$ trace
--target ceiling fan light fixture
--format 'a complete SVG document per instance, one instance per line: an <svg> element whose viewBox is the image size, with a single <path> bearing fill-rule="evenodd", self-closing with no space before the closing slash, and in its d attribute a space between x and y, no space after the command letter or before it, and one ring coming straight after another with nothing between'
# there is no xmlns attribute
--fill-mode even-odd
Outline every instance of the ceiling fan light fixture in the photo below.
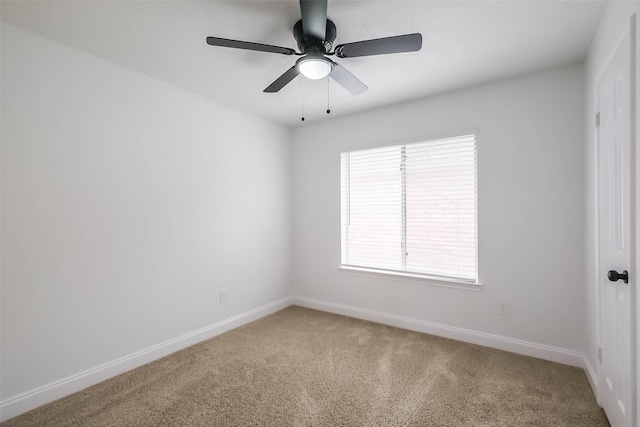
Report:
<svg viewBox="0 0 640 427"><path fill-rule="evenodd" d="M266 93L277 93L300 74L309 79L318 80L328 76L353 95L358 95L368 90L367 86L340 64L332 61L327 56L335 55L339 58L360 57L419 51L422 46L422 35L418 33L364 40L343 44L333 47L337 34L336 24L327 18L327 0L299 0L301 19L294 24L293 36L297 43L299 52L290 48L259 43L215 37L207 37L206 41L208 45L230 48L289 55L301 56L294 64L262 91Z"/></svg>
<svg viewBox="0 0 640 427"><path fill-rule="evenodd" d="M297 61L297 65L299 72L304 76L310 79L315 80L321 79L329 75L333 68L333 62L327 58L320 56L306 56Z"/></svg>

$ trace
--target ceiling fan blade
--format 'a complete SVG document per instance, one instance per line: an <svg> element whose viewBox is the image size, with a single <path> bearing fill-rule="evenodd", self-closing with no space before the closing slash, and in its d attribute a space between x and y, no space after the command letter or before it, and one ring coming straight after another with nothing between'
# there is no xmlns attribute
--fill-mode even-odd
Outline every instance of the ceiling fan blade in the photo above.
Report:
<svg viewBox="0 0 640 427"><path fill-rule="evenodd" d="M297 66L294 65L277 79L262 92L269 93L274 93L279 91L296 77L298 76L299 72Z"/></svg>
<svg viewBox="0 0 640 427"><path fill-rule="evenodd" d="M290 55L295 54L295 50L288 48L263 44L250 42L227 39L215 37L207 37L206 41L209 45L216 46L234 48L273 53L278 53L286 55Z"/></svg>
<svg viewBox="0 0 640 427"><path fill-rule="evenodd" d="M358 95L366 91L368 87L343 67L340 64L334 63L333 68L329 76L342 86L352 94L354 95Z"/></svg>
<svg viewBox="0 0 640 427"><path fill-rule="evenodd" d="M403 35L343 44L335 47L335 52L338 57L345 58L397 53L419 51L422 46L422 35L418 33Z"/></svg>
<svg viewBox="0 0 640 427"><path fill-rule="evenodd" d="M327 0L300 0L301 15L303 32L305 37L325 41L327 22Z"/></svg>

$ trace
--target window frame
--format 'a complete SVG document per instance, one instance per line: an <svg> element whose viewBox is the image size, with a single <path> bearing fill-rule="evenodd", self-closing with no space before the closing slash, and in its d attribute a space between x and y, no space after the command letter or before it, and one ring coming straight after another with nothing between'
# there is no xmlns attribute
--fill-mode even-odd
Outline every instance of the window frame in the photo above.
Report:
<svg viewBox="0 0 640 427"><path fill-rule="evenodd" d="M394 140L381 141L374 143L363 143L351 145L342 149L338 153L338 213L339 217L338 238L338 270L346 274L363 277L380 278L403 282L426 284L436 286L466 290L479 291L483 288L480 269L479 236L480 236L479 223L480 212L478 203L480 190L479 169L479 149L480 133L478 127L464 127L453 131L429 134L425 136ZM475 206L475 221L476 239L475 243L476 267L476 281L427 274L353 266L342 264L342 188L341 172L342 167L341 158L342 154L355 151L405 145L442 139L459 137L473 134L475 138L476 161L475 166L476 189Z"/></svg>

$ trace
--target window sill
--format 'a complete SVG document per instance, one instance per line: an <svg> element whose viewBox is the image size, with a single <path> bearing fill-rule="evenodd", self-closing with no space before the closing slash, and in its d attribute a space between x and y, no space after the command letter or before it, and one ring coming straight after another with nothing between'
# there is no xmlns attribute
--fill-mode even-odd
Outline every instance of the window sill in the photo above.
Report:
<svg viewBox="0 0 640 427"><path fill-rule="evenodd" d="M473 291L477 292L483 290L483 285L478 282L467 282L447 279L415 274L380 270L357 267L339 266L338 269L345 273L370 277L384 277L389 279L407 282L424 284L434 286Z"/></svg>

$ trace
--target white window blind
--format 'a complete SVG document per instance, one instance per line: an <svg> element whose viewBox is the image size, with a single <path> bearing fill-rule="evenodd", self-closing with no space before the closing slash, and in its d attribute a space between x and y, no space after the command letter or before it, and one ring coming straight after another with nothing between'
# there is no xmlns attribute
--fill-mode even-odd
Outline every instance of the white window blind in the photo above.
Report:
<svg viewBox="0 0 640 427"><path fill-rule="evenodd" d="M341 153L341 215L342 231L341 262L343 267L356 267L393 272L408 273L467 282L477 282L477 220L476 205L477 195L476 150L475 134L394 146Z"/></svg>

